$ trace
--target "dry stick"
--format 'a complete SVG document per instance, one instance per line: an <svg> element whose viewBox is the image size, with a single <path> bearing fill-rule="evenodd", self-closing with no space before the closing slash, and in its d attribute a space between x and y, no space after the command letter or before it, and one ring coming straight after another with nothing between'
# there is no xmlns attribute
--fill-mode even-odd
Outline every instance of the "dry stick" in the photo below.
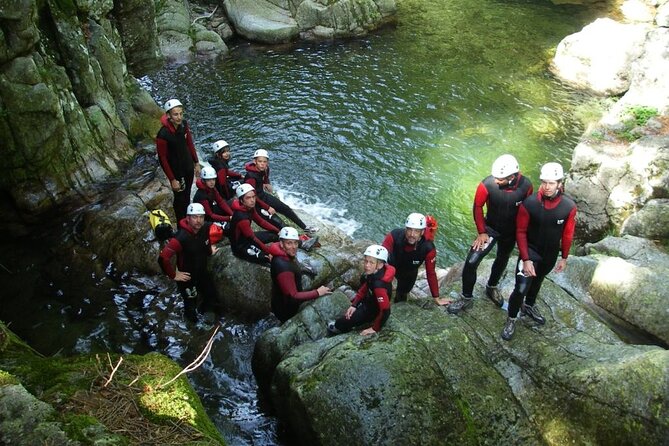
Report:
<svg viewBox="0 0 669 446"><path fill-rule="evenodd" d="M114 367L113 368L111 373L109 377L103 386L103 387L107 387L111 382L115 373L116 372L123 361L123 357L120 357L118 362L116 366ZM111 359L108 353L107 354L111 367Z"/></svg>
<svg viewBox="0 0 669 446"><path fill-rule="evenodd" d="M220 323L218 323L215 328L212 335L207 342L203 350L197 358L174 377L166 383L158 385L157 388L159 389L165 387L175 381L177 378L186 373L188 373L196 369L204 363L209 354L212 347L214 338L220 328Z"/></svg>

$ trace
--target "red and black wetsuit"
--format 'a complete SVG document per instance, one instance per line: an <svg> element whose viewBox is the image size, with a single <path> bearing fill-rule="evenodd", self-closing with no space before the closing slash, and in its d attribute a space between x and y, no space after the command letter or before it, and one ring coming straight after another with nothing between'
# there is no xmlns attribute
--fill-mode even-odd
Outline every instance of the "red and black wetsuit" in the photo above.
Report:
<svg viewBox="0 0 669 446"><path fill-rule="evenodd" d="M263 264L269 263L269 249L266 245L266 243L278 241L278 235L279 229L269 223L260 217L254 208L249 210L240 203L238 199L235 199L232 204L233 214L230 223L229 237L233 254L238 257L251 262ZM254 232L251 225L252 220L261 227L266 230Z"/></svg>
<svg viewBox="0 0 669 446"><path fill-rule="evenodd" d="M480 183L477 189L474 201L473 210L474 220L479 234L487 233L491 239L487 246L482 250L470 249L465 262L462 275L462 294L466 297L472 297L477 275L477 268L485 256L497 245L497 254L491 270L487 285L493 287L497 285L508 263L509 258L515 244L516 217L520 206L524 199L531 195L534 190L530 180L518 173L513 181L505 186L497 185L493 176L489 176ZM487 211L484 218L483 210L484 204Z"/></svg>
<svg viewBox="0 0 669 446"><path fill-rule="evenodd" d="M284 203L275 196L269 193L266 193L263 186L270 183L269 177L270 173L269 165L263 173L256 168L255 162L250 162L245 165L246 173L244 181L255 188L258 199L258 205L262 206L262 202L274 208L278 214L279 213L285 216L292 221L303 230L307 227L306 225L289 206ZM271 223L275 223L273 220Z"/></svg>
<svg viewBox="0 0 669 446"><path fill-rule="evenodd" d="M233 212L229 205L223 199L216 189L207 187L203 180L199 179L196 182L197 191L193 198L193 202L202 204L205 211L205 218L207 221L222 222L230 221Z"/></svg>
<svg viewBox="0 0 669 446"><path fill-rule="evenodd" d="M175 179L183 185L183 189L177 192L173 191L174 196L173 205L175 214L178 222L185 217L187 207L190 202L190 194L194 177L194 167L198 160L190 129L186 120L176 129L166 114L161 117L162 128L158 132L156 139L157 154L162 168L170 182Z"/></svg>
<svg viewBox="0 0 669 446"><path fill-rule="evenodd" d="M273 243L269 249L272 256L271 265L272 291L271 305L272 311L281 322L284 322L298 313L300 304L306 301L315 299L319 296L317 290L306 291L302 291L301 269L296 259L288 256L282 248L279 243Z"/></svg>
<svg viewBox="0 0 669 446"><path fill-rule="evenodd" d="M426 274L431 294L433 298L439 297L439 287L435 269L436 263L436 249L432 241L427 240L423 237L414 245L408 244L405 237L405 229L401 228L397 228L387 234L382 243L389 253L389 264L395 267L396 271L397 286L395 302L406 301L408 293L411 291L415 283L420 265L425 261Z"/></svg>
<svg viewBox="0 0 669 446"><path fill-rule="evenodd" d="M234 192L232 188L232 181L237 180L243 183L243 175L229 168L229 161L215 156L207 160L211 166L217 173L217 183L216 188L224 199L228 200L234 197Z"/></svg>
<svg viewBox="0 0 669 446"><path fill-rule="evenodd" d="M221 306L215 286L207 268L207 259L211 254L211 247L209 236L210 222L205 222L198 232L194 233L184 217L179 223L179 229L174 237L170 239L161 251L158 260L162 270L173 280L176 272L171 262L173 256L177 256L176 264L178 271L190 273L190 280L186 282L177 282L177 287L184 300L184 309L188 317L193 318L198 304L196 296L200 295L202 299L201 303L203 311L211 310L221 314Z"/></svg>
<svg viewBox="0 0 669 446"><path fill-rule="evenodd" d="M392 282L395 275L395 268L388 264L373 274L361 276L361 285L354 298L351 305L357 308L349 320L343 316L335 321L335 325L336 329L343 333L348 332L360 325L372 322L372 328L378 332L386 322L390 314L392 290Z"/></svg>
<svg viewBox="0 0 669 446"><path fill-rule="evenodd" d="M519 209L517 220L516 236L519 252L519 260L516 269L516 281L514 290L509 299L508 315L512 318L516 317L524 299L526 304L532 306L535 302L542 283L545 277L553 268L561 251L563 259L567 259L572 242L575 226L577 209L574 202L560 192L553 198L545 198L541 191L525 199ZM521 274L523 260L531 260L534 265L536 277L527 277Z"/></svg>

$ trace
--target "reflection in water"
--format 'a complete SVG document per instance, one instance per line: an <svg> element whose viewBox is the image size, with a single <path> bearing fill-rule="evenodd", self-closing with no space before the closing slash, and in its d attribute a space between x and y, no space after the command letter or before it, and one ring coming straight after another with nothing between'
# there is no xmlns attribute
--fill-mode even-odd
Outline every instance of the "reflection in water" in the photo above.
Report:
<svg viewBox="0 0 669 446"><path fill-rule="evenodd" d="M273 48L240 43L226 59L167 68L142 80L159 102L175 96L183 101L202 156L216 139L225 138L232 146L233 166L239 169L257 147L270 150L273 180L289 203L298 204L360 238L378 240L413 211L431 212L440 220L437 241L442 267L462 259L472 236L471 203L476 184L488 174L492 161L501 153L512 152L520 159L525 173L535 178L541 163L554 159L567 163L581 129L572 112L580 99L550 78L543 61L562 37L582 27L575 7L558 7L531 1L400 0L398 26L363 39ZM198 355L209 336L209 326L188 326L181 320L181 302L175 298L175 288L165 280L117 271L77 242L76 220L37 234L39 239L6 241L0 255L0 281L3 287L0 316L30 344L45 355L113 351L125 354L158 351L185 365ZM275 420L261 411L250 364L255 339L276 322L272 317L252 323L226 318L207 362L190 376L209 413L230 444L274 445L281 442Z"/></svg>

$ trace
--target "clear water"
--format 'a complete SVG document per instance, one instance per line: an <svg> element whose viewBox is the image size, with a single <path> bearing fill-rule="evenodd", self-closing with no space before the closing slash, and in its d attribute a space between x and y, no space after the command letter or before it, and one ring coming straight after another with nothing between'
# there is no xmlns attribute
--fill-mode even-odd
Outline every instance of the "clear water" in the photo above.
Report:
<svg viewBox="0 0 669 446"><path fill-rule="evenodd" d="M561 38L583 27L586 13L577 7L558 7L542 1L399 0L398 25L368 37L351 41L271 47L238 43L225 59L165 68L142 80L159 102L175 96L184 101L201 153L220 137L232 144L235 166L239 168L257 147L270 150L273 180L286 200L338 225L355 237L380 241L387 231L401 224L410 211L433 213L441 223L437 240L442 267L462 259L474 232L470 206L477 183L488 174L493 159L505 152L516 154L525 173L534 178L543 162L557 160L567 164L582 129L574 111L583 100L547 75L546 61ZM39 231L40 239L5 241L0 252L1 318L42 354L116 351L123 354L159 351L186 366L201 350L208 338L207 326L190 329L181 322L181 304L167 280L116 271L82 246L76 235L77 217L69 217L61 226L48 225L53 231ZM262 411L250 365L255 339L276 321L270 317L253 323L226 318L208 361L189 377L200 394L208 412L230 444L269 445L288 443L273 417Z"/></svg>

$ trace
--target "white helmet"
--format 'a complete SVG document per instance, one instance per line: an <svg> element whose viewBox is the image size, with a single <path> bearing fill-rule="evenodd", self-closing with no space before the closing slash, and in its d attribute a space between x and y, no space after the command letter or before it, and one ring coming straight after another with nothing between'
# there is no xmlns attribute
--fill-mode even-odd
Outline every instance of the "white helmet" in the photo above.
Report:
<svg viewBox="0 0 669 446"><path fill-rule="evenodd" d="M505 178L509 176L519 172L519 166L518 162L515 157L509 154L504 154L495 160L492 166L491 175L496 178Z"/></svg>
<svg viewBox="0 0 669 446"><path fill-rule="evenodd" d="M419 213L411 213L407 218L405 224L405 228L420 229L426 229L426 219L424 215Z"/></svg>
<svg viewBox="0 0 669 446"><path fill-rule="evenodd" d="M269 155L267 151L264 149L259 149L254 152L253 158L262 157L269 159Z"/></svg>
<svg viewBox="0 0 669 446"><path fill-rule="evenodd" d="M540 174L540 179L547 181L556 181L564 179L564 172L562 167L559 163L553 162L549 162L542 166Z"/></svg>
<svg viewBox="0 0 669 446"><path fill-rule="evenodd" d="M253 186L251 184L245 183L243 184L242 184L236 188L236 196L239 198L243 197L246 194L251 191L255 190Z"/></svg>
<svg viewBox="0 0 669 446"><path fill-rule="evenodd" d="M201 179L206 180L212 179L216 179L217 178L217 174L214 168L210 166L206 166L202 168L200 175Z"/></svg>
<svg viewBox="0 0 669 446"><path fill-rule="evenodd" d="M370 256L377 259L387 262L388 258L388 252L386 248L380 245L369 245L364 252L364 256Z"/></svg>
<svg viewBox="0 0 669 446"><path fill-rule="evenodd" d="M286 226L279 231L279 237L280 239L289 240L299 240L299 236L297 231L296 229L292 227Z"/></svg>
<svg viewBox="0 0 669 446"><path fill-rule="evenodd" d="M214 153L216 153L221 150L227 147L229 148L229 144L226 141L222 140L218 140L212 144L212 149Z"/></svg>
<svg viewBox="0 0 669 446"><path fill-rule="evenodd" d="M183 104L177 99L171 99L164 103L164 109L165 113L169 112L172 109L176 107L183 107Z"/></svg>
<svg viewBox="0 0 669 446"><path fill-rule="evenodd" d="M191 203L187 208L187 215L205 215L205 211L203 206L199 203Z"/></svg>

